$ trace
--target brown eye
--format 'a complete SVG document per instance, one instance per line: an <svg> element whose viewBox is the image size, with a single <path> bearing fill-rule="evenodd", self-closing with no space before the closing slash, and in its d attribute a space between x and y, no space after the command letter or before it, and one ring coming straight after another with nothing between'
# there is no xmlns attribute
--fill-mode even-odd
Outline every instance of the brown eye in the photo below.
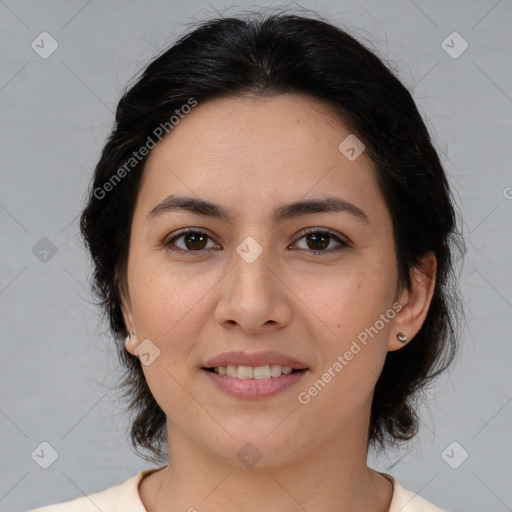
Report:
<svg viewBox="0 0 512 512"><path fill-rule="evenodd" d="M312 253L316 253L327 254L341 250L348 246L349 244L333 233L327 230L315 229L305 233L299 240L306 240L306 247L300 247L299 249L310 251ZM337 242L334 246L330 245L333 241Z"/></svg>
<svg viewBox="0 0 512 512"><path fill-rule="evenodd" d="M207 242L212 239L205 233L197 230L190 229L177 235L164 242L164 247L176 246L180 250L186 252L198 252L207 248ZM178 241L181 241L182 245L177 244Z"/></svg>
<svg viewBox="0 0 512 512"><path fill-rule="evenodd" d="M308 245L310 249L316 250L320 249L321 250L326 249L329 245L330 240L331 236L327 234L322 233L318 234L316 233L312 233L305 236L308 241Z"/></svg>
<svg viewBox="0 0 512 512"><path fill-rule="evenodd" d="M183 236L184 243L187 249L194 250L200 250L205 248L206 244L207 237L200 233L191 233Z"/></svg>

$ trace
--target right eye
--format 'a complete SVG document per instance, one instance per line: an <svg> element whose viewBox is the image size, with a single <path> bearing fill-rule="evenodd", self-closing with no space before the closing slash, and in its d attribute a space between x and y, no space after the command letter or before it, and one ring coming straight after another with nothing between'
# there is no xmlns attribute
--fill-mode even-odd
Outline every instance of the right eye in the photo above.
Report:
<svg viewBox="0 0 512 512"><path fill-rule="evenodd" d="M171 251L182 252L201 252L206 248L208 239L212 240L210 236L206 232L191 228L187 228L187 229L179 233L164 241L163 246ZM183 247L177 246L176 242L182 239L183 241ZM176 245L178 249L171 248Z"/></svg>

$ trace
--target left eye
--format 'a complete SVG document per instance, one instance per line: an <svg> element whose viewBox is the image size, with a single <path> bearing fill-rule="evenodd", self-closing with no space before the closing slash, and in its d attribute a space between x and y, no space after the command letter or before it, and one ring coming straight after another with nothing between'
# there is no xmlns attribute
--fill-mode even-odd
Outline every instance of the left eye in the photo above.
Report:
<svg viewBox="0 0 512 512"><path fill-rule="evenodd" d="M340 250L348 246L348 244L333 233L327 230L314 229L308 232L302 236L299 240L306 239L306 243L308 247L304 248L313 252L320 253L332 252ZM334 248L330 248L331 243L335 239L338 243Z"/></svg>

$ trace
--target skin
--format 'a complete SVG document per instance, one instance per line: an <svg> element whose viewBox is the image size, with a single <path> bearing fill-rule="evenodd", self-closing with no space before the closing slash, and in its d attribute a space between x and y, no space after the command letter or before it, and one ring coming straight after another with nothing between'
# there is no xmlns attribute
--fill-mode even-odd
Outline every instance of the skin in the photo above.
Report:
<svg viewBox="0 0 512 512"><path fill-rule="evenodd" d="M351 131L330 113L327 105L293 93L262 98L215 99L198 105L150 152L133 216L123 309L127 329L137 334L126 349L134 355L138 343L149 338L161 352L149 366L142 366L151 392L167 416L170 465L144 478L138 491L148 512L196 510L292 511L303 510L387 512L392 498L392 483L366 465L367 437L372 394L387 352L404 347L395 335L406 332L410 343L425 319L434 289L435 256L425 256L422 268L431 278L413 271L411 292L399 287L391 218L375 179L373 163L364 152L352 162L337 149ZM275 350L301 360L310 369L298 384L273 397L256 400L235 398L220 391L199 370L206 360L229 350ZM308 389L349 347L358 334L378 320L397 301L403 307L306 406L297 401L298 393ZM284 203L327 196L337 196L364 210L369 222L348 213L328 212L308 214L272 225L271 210ZM235 217L228 221L173 210L147 221L148 213L169 194L192 196L219 204L232 211ZM309 228L330 229L350 245L337 252L328 252L340 244L332 237L319 249L302 231ZM209 237L198 249L184 237L165 248L162 243L187 226L205 231ZM248 235L256 239L263 251L256 260L248 264L235 250ZM236 454L249 441L261 452L261 459L251 468L243 466Z"/></svg>

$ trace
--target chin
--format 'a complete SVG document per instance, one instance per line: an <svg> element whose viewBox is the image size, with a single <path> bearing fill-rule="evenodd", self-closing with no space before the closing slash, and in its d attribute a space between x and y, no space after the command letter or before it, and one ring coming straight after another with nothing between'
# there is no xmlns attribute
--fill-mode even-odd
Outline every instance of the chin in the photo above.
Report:
<svg viewBox="0 0 512 512"><path fill-rule="evenodd" d="M282 417L277 421L270 422L258 423L253 420L250 425L235 431L232 426L226 425L226 429L233 434L233 438L224 435L222 440L214 444L208 441L210 451L227 464L250 468L276 467L285 464L290 463L299 458L300 454L309 443L297 430L284 429L279 427Z"/></svg>

